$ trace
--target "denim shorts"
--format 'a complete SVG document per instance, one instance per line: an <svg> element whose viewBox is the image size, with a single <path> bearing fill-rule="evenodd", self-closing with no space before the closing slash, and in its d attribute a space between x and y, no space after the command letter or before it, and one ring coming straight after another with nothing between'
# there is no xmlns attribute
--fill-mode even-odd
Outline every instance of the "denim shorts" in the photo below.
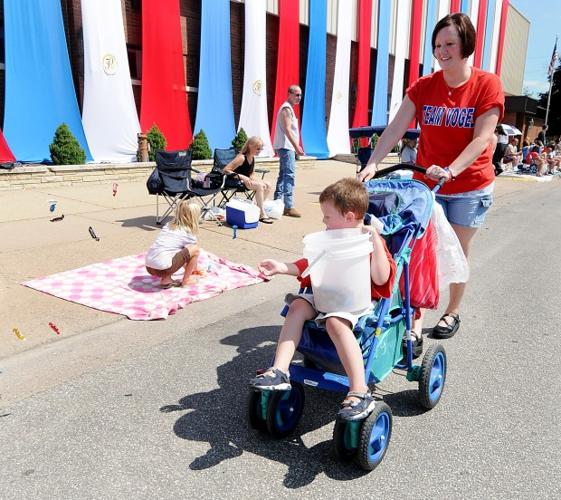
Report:
<svg viewBox="0 0 561 500"><path fill-rule="evenodd" d="M494 183L482 189L468 192L451 195L436 195L436 200L443 208L445 214L449 222L455 225L474 228L478 228L482 226L484 222L486 213L493 203L493 195Z"/></svg>

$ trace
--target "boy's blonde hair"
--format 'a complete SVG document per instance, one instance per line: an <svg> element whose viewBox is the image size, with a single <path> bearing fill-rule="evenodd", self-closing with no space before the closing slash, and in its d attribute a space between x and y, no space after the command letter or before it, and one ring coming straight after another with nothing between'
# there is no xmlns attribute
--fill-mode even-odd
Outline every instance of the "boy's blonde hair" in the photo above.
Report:
<svg viewBox="0 0 561 500"><path fill-rule="evenodd" d="M257 136L252 136L247 139L247 140L243 146L240 151L240 153L246 155L249 150L250 147L255 146L263 146L263 142L261 138Z"/></svg>
<svg viewBox="0 0 561 500"><path fill-rule="evenodd" d="M199 204L183 200L178 204L174 219L170 225L172 229L182 228L187 230L193 234L197 234L199 230L199 221L201 214L201 208Z"/></svg>
<svg viewBox="0 0 561 500"><path fill-rule="evenodd" d="M320 203L330 201L339 212L343 215L348 212L353 212L356 219L362 219L367 211L369 203L369 198L368 193L362 182L352 178L344 178L326 187L322 192L319 199Z"/></svg>

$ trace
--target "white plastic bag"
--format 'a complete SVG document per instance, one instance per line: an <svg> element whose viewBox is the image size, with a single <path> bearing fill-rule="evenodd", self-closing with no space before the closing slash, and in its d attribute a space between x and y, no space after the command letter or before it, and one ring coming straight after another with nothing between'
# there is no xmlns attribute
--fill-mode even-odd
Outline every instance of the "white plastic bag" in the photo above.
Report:
<svg viewBox="0 0 561 500"><path fill-rule="evenodd" d="M432 220L437 236L437 255L439 286L441 290L445 288L451 283L464 283L468 281L469 277L469 266L458 238L452 227L446 218L443 209L439 203L435 202L432 215Z"/></svg>
<svg viewBox="0 0 561 500"><path fill-rule="evenodd" d="M263 205L264 210L268 217L275 219L279 219L282 217L284 210L284 202L280 199L275 200L266 200Z"/></svg>

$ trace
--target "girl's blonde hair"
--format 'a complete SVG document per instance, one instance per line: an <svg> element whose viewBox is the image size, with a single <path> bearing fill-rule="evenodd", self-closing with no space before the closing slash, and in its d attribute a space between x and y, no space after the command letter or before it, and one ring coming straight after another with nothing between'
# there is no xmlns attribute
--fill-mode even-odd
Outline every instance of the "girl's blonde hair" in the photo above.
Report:
<svg viewBox="0 0 561 500"><path fill-rule="evenodd" d="M178 204L174 219L170 225L172 229L176 229L181 228L186 229L193 234L197 234L199 230L199 221L201 214L201 208L199 204L183 200Z"/></svg>
<svg viewBox="0 0 561 500"><path fill-rule="evenodd" d="M246 155L249 150L250 147L255 146L263 146L263 142L261 138L257 136L252 136L247 139L247 140L243 146L240 152L240 153Z"/></svg>

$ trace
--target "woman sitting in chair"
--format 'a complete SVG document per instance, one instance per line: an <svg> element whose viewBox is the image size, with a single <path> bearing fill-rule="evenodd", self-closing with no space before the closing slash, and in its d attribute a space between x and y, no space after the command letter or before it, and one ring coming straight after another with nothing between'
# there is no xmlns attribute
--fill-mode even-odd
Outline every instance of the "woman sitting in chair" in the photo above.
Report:
<svg viewBox="0 0 561 500"><path fill-rule="evenodd" d="M263 148L263 142L259 137L253 136L246 141L239 154L224 168L225 175L233 175L230 173L235 173L237 178L242 182L246 189L255 191L255 197L256 203L260 210L260 222L270 224L274 221L267 216L263 206L264 202L268 197L271 191L272 187L270 183L264 180L256 179L254 174L255 156L259 154Z"/></svg>

